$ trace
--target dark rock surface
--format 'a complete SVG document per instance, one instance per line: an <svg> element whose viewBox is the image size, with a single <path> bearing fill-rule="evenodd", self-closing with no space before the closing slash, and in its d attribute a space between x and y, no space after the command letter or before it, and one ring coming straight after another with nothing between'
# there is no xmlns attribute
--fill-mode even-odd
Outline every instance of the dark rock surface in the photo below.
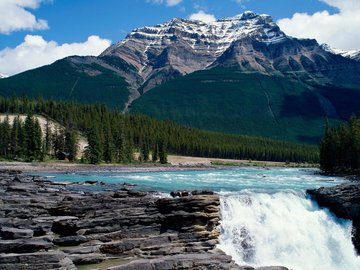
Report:
<svg viewBox="0 0 360 270"><path fill-rule="evenodd" d="M97 191L87 191L89 184L53 183L42 177L25 176L17 172L0 171L0 269L76 269L76 265L106 263L93 266L97 269L162 269L255 269L251 267L241 267L235 264L232 258L217 248L219 232L217 228L219 221L219 196L210 191L176 192L176 198L159 198L156 193L139 191L128 185L108 186L94 181L90 186L95 186ZM283 270L283 268L275 267L262 269Z"/></svg>
<svg viewBox="0 0 360 270"><path fill-rule="evenodd" d="M318 203L321 206L329 208L334 214L340 218L349 219L353 221L353 242L356 249L360 254L360 183L347 183L349 184L344 184L333 187L324 188L324 187L318 189L312 190L308 190L307 193L313 197Z"/></svg>

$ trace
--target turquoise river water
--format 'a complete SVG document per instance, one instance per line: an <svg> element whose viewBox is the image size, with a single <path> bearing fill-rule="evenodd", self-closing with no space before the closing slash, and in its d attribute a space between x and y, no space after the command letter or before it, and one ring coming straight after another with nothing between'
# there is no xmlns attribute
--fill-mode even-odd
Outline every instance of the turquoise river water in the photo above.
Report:
<svg viewBox="0 0 360 270"><path fill-rule="evenodd" d="M90 180L101 181L114 184L124 182L138 185L140 189L155 190L164 194L176 189L209 189L220 193L221 206L220 243L218 247L233 257L239 265L261 266L280 265L297 270L360 270L360 257L357 256L351 241L351 221L338 219L327 210L318 207L305 193L306 189L337 185L346 181L341 178L320 176L314 169L266 168L228 168L230 169L181 171L171 172L116 172L94 172L67 174L63 173L41 173L40 175L50 176L53 181L69 181L80 182Z"/></svg>

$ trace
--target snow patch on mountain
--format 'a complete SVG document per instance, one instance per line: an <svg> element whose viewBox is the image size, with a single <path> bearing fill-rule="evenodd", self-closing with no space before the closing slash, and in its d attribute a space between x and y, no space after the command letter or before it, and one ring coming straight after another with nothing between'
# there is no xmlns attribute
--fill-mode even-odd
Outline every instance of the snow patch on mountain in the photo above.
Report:
<svg viewBox="0 0 360 270"><path fill-rule="evenodd" d="M288 38L273 21L271 16L263 14L257 14L251 11L247 11L234 17L225 18L212 22L207 23L197 20L178 19L176 18L165 23L152 26L148 26L135 29L123 40L114 45L105 51L101 56L110 55L117 55L120 57L126 55L124 60L132 64L137 67L140 73L146 72L146 67L152 64L150 58L155 55L160 55L167 48L174 44L182 44L182 46L187 47L193 52L209 57L209 64L225 52L234 42L242 39L249 38L268 44L281 42ZM130 57L129 52L132 54Z"/></svg>
<svg viewBox="0 0 360 270"><path fill-rule="evenodd" d="M5 75L0 73L0 79L6 78L10 76Z"/></svg>
<svg viewBox="0 0 360 270"><path fill-rule="evenodd" d="M280 31L277 25L273 22L271 17L263 14L261 15L248 11L233 17L221 19L214 22L205 23L200 21L180 19L173 19L169 22L151 27L145 27L136 29L129 34L126 39L119 43L118 46L125 44L131 39L145 38L148 46L164 46L175 41L176 37L181 37L195 50L205 45L211 47L215 46L216 55L220 55L235 41L247 37L252 37L260 41L269 43L274 42L278 42L286 37L284 33Z"/></svg>
<svg viewBox="0 0 360 270"><path fill-rule="evenodd" d="M322 44L321 46L324 50L333 54L340 55L344 57L352 59L360 62L360 50L356 50L348 51L335 48L332 48L330 45L326 44Z"/></svg>

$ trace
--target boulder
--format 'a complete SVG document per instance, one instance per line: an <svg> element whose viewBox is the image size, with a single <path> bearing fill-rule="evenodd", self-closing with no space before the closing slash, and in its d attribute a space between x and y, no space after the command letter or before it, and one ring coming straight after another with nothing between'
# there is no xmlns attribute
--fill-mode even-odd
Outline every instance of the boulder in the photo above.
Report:
<svg viewBox="0 0 360 270"><path fill-rule="evenodd" d="M99 253L91 253L87 254L72 254L68 256L72 261L73 263L77 265L84 264L93 264L100 263L106 259L106 255Z"/></svg>
<svg viewBox="0 0 360 270"><path fill-rule="evenodd" d="M75 235L77 236L71 236L54 239L54 244L61 246L77 246L83 243L87 242L87 238L85 236L79 235Z"/></svg>
<svg viewBox="0 0 360 270"><path fill-rule="evenodd" d="M24 238L24 239L28 238L32 238L34 234L33 230L27 229L21 229L6 227L2 227L0 230L0 236L1 238L6 240L9 239L19 239Z"/></svg>
<svg viewBox="0 0 360 270"><path fill-rule="evenodd" d="M54 247L53 243L45 240L43 239L38 239L34 238L32 239L27 239L5 240L0 240L0 253L31 253L41 251L48 250Z"/></svg>
<svg viewBox="0 0 360 270"><path fill-rule="evenodd" d="M77 269L73 263L63 252L57 251L51 252L39 252L35 253L15 254L0 254L0 269L13 270L25 269L28 270L45 270L52 269L73 270Z"/></svg>
<svg viewBox="0 0 360 270"><path fill-rule="evenodd" d="M360 254L360 183L347 183L333 187L322 188L311 190L307 190L307 192L320 206L329 208L334 214L340 218L353 220L353 235L352 239L355 247L358 253Z"/></svg>

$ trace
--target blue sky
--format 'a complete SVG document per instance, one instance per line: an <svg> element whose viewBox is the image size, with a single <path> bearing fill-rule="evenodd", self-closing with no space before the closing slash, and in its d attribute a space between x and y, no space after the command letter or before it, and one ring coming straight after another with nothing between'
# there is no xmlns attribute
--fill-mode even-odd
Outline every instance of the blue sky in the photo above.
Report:
<svg viewBox="0 0 360 270"><path fill-rule="evenodd" d="M335 18L344 13L354 13L358 17L360 13L355 13L354 10L360 12L360 0L0 0L0 72L11 75L21 71L48 63L72 53L79 54L82 49L85 54L97 54L111 43L117 42L125 37L128 32L137 27L161 23L175 17L188 18L193 14L199 12L218 18L233 16L247 10L251 10L258 13L270 14L288 34L295 36L316 38L343 49L356 49L358 39L341 43L338 37L333 37L335 30L342 34L344 29L329 30L331 25L342 25L348 29L348 25L355 21L354 34L360 27L360 18L342 23L341 19ZM324 34L324 27L321 21L330 22L328 29ZM30 63L24 64L25 58L21 59L24 54ZM32 60L31 55L37 56Z"/></svg>

